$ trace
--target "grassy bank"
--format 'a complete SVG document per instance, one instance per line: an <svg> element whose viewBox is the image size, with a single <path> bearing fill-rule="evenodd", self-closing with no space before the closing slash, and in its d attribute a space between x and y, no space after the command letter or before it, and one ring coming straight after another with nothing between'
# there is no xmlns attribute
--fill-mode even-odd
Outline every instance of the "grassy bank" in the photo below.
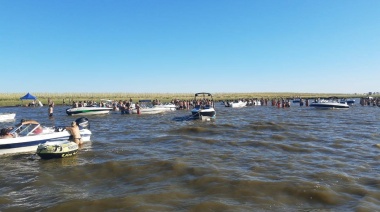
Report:
<svg viewBox="0 0 380 212"><path fill-rule="evenodd" d="M56 105L69 104L73 101L84 101L90 100L99 102L100 99L123 100L127 100L131 98L134 102L143 99L157 99L163 102L169 102L173 99L179 99L186 100L194 98L194 93L33 93L45 106L48 102L49 97ZM222 100L244 98L266 98L270 99L277 98L292 98L296 97L309 98L324 97L335 96L349 98L357 98L365 96L363 95L350 94L318 93L289 93L283 92L285 93L213 93L214 100L218 101ZM31 102L31 100L25 100L21 101L20 98L26 94L24 93L0 93L0 106L6 106L25 105Z"/></svg>

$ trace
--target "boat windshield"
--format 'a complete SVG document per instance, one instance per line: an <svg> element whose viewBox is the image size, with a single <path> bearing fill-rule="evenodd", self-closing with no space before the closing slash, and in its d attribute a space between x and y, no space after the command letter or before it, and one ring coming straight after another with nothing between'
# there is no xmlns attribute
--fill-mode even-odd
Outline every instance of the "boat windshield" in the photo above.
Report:
<svg viewBox="0 0 380 212"><path fill-rule="evenodd" d="M13 134L16 133L20 136L26 136L34 132L40 125L38 124L25 124L17 126L9 133Z"/></svg>

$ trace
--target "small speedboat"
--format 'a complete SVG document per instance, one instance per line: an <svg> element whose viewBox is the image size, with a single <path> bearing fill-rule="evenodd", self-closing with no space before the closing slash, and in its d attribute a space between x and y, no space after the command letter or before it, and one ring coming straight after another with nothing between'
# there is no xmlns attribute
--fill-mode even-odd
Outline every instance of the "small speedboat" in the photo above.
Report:
<svg viewBox="0 0 380 212"><path fill-rule="evenodd" d="M341 99L340 103L344 103L342 104L347 103L349 105L354 105L355 101L355 99Z"/></svg>
<svg viewBox="0 0 380 212"><path fill-rule="evenodd" d="M15 119L16 113L0 113L0 122L2 122L11 121Z"/></svg>
<svg viewBox="0 0 380 212"><path fill-rule="evenodd" d="M154 105L154 107L164 109L162 110L169 111L175 111L177 110L177 106L175 104L171 103L165 103L167 104L162 104Z"/></svg>
<svg viewBox="0 0 380 212"><path fill-rule="evenodd" d="M238 100L240 101L230 103L230 106L233 108L237 108L246 107L247 105L247 101Z"/></svg>
<svg viewBox="0 0 380 212"><path fill-rule="evenodd" d="M105 114L109 114L113 109L114 108L107 107L89 106L85 107L70 108L66 109L66 112L67 114L72 116L77 115L94 115Z"/></svg>
<svg viewBox="0 0 380 212"><path fill-rule="evenodd" d="M173 104L167 104L165 105L161 104L157 105L153 105L151 100L139 100L140 105L139 112L136 107L133 108L132 110L132 114L159 114L164 113L170 111L174 111L176 110L176 106ZM135 106L137 105L133 105Z"/></svg>
<svg viewBox="0 0 380 212"><path fill-rule="evenodd" d="M317 101L310 104L310 107L313 107L319 109L348 109L349 107L350 106L346 103L342 103L332 100L327 100L323 99L318 101Z"/></svg>
<svg viewBox="0 0 380 212"><path fill-rule="evenodd" d="M216 112L214 107L214 103L212 95L209 93L201 92L203 93L196 93L195 95L194 102L196 103L194 108L191 110L192 116L195 119L208 120L215 119L216 117Z"/></svg>
<svg viewBox="0 0 380 212"><path fill-rule="evenodd" d="M55 141L68 140L71 134L63 127L50 127L42 126L38 123L28 123L26 124L17 124L9 133L13 136L9 137L0 139L0 155L7 154L29 152L35 151L39 144L49 142ZM82 142L86 142L90 141L91 133L89 129L90 125L87 118L82 117L75 120L75 121L79 127L82 140Z"/></svg>
<svg viewBox="0 0 380 212"><path fill-rule="evenodd" d="M77 154L78 150L78 145L74 142L72 142L67 140L64 140L60 141L52 141L44 143L39 144L36 151L37 155L41 157L42 159L63 158L73 156Z"/></svg>
<svg viewBox="0 0 380 212"><path fill-rule="evenodd" d="M159 114L169 111L171 111L165 108L151 107L143 107L139 109L139 112L136 108L132 109L132 113L135 114Z"/></svg>

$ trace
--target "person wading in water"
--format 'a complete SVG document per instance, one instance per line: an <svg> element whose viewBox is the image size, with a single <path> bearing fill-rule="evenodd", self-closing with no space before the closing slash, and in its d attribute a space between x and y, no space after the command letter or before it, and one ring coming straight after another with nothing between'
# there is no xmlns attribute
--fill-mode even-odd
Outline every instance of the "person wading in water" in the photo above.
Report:
<svg viewBox="0 0 380 212"><path fill-rule="evenodd" d="M69 139L69 140L74 142L78 144L79 145L81 145L83 143L81 139L81 134L80 136L79 128L75 121L74 120L71 124L71 127L66 127L66 129L71 135Z"/></svg>

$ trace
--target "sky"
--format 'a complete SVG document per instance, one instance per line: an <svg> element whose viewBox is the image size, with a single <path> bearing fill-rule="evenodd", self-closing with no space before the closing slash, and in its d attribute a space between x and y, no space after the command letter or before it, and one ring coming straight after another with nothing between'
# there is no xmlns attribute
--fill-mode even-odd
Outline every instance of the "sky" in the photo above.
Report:
<svg viewBox="0 0 380 212"><path fill-rule="evenodd" d="M223 93L288 92L307 93L363 93L380 91L380 0L170 0L0 0L0 70L1 76L0 93L82 93L193 93L200 92Z"/></svg>

